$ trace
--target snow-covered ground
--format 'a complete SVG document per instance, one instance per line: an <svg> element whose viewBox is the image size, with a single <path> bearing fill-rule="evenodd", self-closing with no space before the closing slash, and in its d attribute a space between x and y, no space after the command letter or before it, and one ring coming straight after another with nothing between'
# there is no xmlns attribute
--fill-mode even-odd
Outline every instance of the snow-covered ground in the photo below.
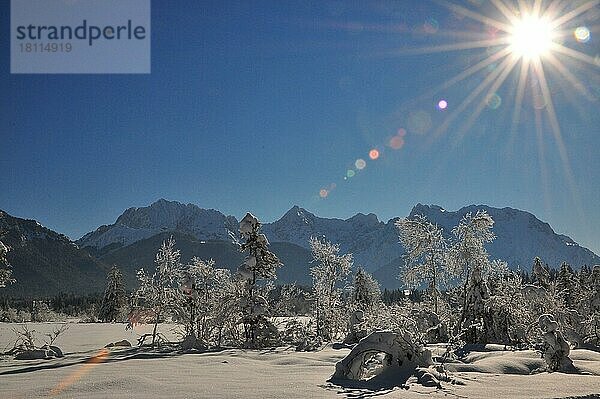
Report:
<svg viewBox="0 0 600 399"><path fill-rule="evenodd" d="M151 332L151 325L137 326L134 331L125 331L123 324L71 324L69 329L54 342L67 354L65 358L46 361L39 360L17 361L8 355L0 359L0 398L40 398L47 397L70 398L326 398L424 398L458 397L463 398L559 398L567 397L600 398L600 354L585 350L572 350L575 366L590 374L580 375L557 373L526 374L543 364L538 355L531 351L512 352L508 351L471 352L468 364L453 363L447 366L465 385L444 384L442 391L411 384L410 389L395 388L375 392L364 389L335 386L327 382L334 370L336 362L349 353L348 349L337 350L329 348L314 353L298 352L284 348L273 350L252 351L235 349L199 354L167 354L142 352L134 348L108 350L103 348L107 343L125 339L135 344L139 334ZM10 348L14 340L13 328L19 325L0 323L0 349ZM46 323L29 323L28 327L40 334L51 331L56 324ZM168 333L170 327L162 326L161 331Z"/></svg>

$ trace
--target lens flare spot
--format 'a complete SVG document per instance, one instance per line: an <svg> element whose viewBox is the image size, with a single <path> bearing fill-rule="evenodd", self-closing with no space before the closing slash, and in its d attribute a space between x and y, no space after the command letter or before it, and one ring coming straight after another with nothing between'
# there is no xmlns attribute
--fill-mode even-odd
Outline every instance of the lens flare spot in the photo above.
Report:
<svg viewBox="0 0 600 399"><path fill-rule="evenodd" d="M574 32L574 36L577 41L581 43L587 43L590 39L591 35L590 31L587 27L583 26L581 26L576 28Z"/></svg>
<svg viewBox="0 0 600 399"><path fill-rule="evenodd" d="M366 161L364 159L360 159L360 158L355 161L355 167L359 170L361 170L365 168L366 166Z"/></svg>
<svg viewBox="0 0 600 399"><path fill-rule="evenodd" d="M391 137L388 144L390 145L388 146L395 150L398 150L402 148L404 144L404 140L403 136L399 135L394 135L396 136Z"/></svg>
<svg viewBox="0 0 600 399"><path fill-rule="evenodd" d="M502 101L501 97L497 94L495 93L487 97L486 101L487 107L493 110L494 110L498 109L501 105Z"/></svg>
<svg viewBox="0 0 600 399"><path fill-rule="evenodd" d="M351 169L349 169L348 171L347 169L346 176L347 178L351 178L355 176L355 171Z"/></svg>
<svg viewBox="0 0 600 399"><path fill-rule="evenodd" d="M447 108L448 104L446 100L443 99L439 101L437 107L441 110L445 110Z"/></svg>
<svg viewBox="0 0 600 399"><path fill-rule="evenodd" d="M326 189L324 188L319 191L319 195L321 198L325 198L329 195L329 191Z"/></svg>
<svg viewBox="0 0 600 399"><path fill-rule="evenodd" d="M407 132L404 128L400 128L399 130L398 128L397 135L402 137L406 135L407 133Z"/></svg>
<svg viewBox="0 0 600 399"><path fill-rule="evenodd" d="M369 151L369 157L370 159L375 160L379 158L380 154L378 150L377 149L373 149Z"/></svg>

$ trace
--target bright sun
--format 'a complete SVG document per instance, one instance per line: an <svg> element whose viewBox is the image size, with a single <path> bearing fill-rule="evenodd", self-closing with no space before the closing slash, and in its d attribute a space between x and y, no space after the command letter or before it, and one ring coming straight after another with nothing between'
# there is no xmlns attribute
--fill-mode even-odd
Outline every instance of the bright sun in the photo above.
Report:
<svg viewBox="0 0 600 399"><path fill-rule="evenodd" d="M515 22L512 29L510 37L511 52L517 56L531 59L542 56L548 53L553 43L553 32L550 22L542 18L534 16L525 16Z"/></svg>

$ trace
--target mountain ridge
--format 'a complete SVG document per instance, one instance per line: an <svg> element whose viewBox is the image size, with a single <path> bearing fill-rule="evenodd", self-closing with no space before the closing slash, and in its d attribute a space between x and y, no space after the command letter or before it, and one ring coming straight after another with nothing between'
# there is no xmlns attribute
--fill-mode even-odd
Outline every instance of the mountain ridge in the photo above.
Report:
<svg viewBox="0 0 600 399"><path fill-rule="evenodd" d="M107 272L110 268L86 251L79 248L69 239L64 235L48 229L35 220L18 218L0 210L0 240L10 248L6 258L12 266L13 276L17 282L2 289L1 293L16 296L27 297L52 294L60 292L69 293L79 293L98 292L103 289Z"/></svg>
<svg viewBox="0 0 600 399"><path fill-rule="evenodd" d="M235 271L243 256L232 241L237 234L237 219L213 209L206 210L194 205L161 199L146 207L128 208L111 225L103 225L74 242L67 237L44 227L38 221L16 218L0 210L0 239L12 248L8 255L18 283L4 289L4 293L11 295L48 295L60 292L97 292L102 290L108 265L116 264L123 269L129 289L135 286L135 271L141 267L153 267L154 255L163 240L173 235L182 251L182 262L192 257L213 258L218 266ZM353 252L355 268L361 267L373 273L384 288L398 288L401 284L397 278L402 262L403 249L399 241L395 217L383 223L374 213L364 214L360 213L346 219L322 218L294 204L279 220L263 224L263 230L270 241L272 250L284 261L284 267L278 271L278 283L296 282L310 285L310 249L308 240L311 236L322 237L340 245L341 252ZM539 256L551 266L558 267L563 260L577 268L583 265L600 264L600 258L565 235L556 233L548 223L539 220L531 213L512 208L496 208L483 205L470 205L455 211L448 211L437 205L415 204L408 217L421 214L441 226L446 236L451 235L451 230L466 213L485 209L495 221L494 230L498 238L486 246L492 259L505 259L513 269L529 270L535 256Z"/></svg>
<svg viewBox="0 0 600 399"><path fill-rule="evenodd" d="M447 237L451 234L451 230L467 212L475 212L480 209L487 211L495 221L494 231L498 238L488 246L491 257L506 260L512 268L529 268L534 256L545 256L548 263L557 266L564 260L576 267L600 262L600 257L563 234L557 234L548 223L542 221L529 212L509 207L497 208L486 205L468 205L456 211L448 211L438 205L426 205L418 203L412 209L408 217L421 214L442 227ZM340 245L342 252L353 252L356 264L373 272L399 258L403 253L395 223L399 217L383 222L373 213L359 213L346 219L336 218L323 218L297 205L293 205L280 219L263 224L263 230L271 242L287 242L310 250L308 241L311 236L322 237ZM237 219L233 216L227 216L217 210L204 210L196 205L161 199L147 207L129 208L111 225L104 225L76 241L81 247L94 247L100 250L110 244L122 247L164 231L178 231L191 234L200 239L212 239L229 240L232 235L237 235ZM202 223L194 218L210 218ZM174 215L188 215L175 219ZM182 213L182 207L190 210Z"/></svg>

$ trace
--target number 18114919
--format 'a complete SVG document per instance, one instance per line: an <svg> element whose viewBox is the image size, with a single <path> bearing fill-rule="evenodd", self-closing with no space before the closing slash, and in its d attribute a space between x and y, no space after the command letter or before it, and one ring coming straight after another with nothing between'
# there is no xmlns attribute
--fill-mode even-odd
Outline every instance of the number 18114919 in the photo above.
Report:
<svg viewBox="0 0 600 399"><path fill-rule="evenodd" d="M41 53L48 52L46 53L68 52L72 52L73 48L71 43L20 43L20 51L23 53Z"/></svg>

